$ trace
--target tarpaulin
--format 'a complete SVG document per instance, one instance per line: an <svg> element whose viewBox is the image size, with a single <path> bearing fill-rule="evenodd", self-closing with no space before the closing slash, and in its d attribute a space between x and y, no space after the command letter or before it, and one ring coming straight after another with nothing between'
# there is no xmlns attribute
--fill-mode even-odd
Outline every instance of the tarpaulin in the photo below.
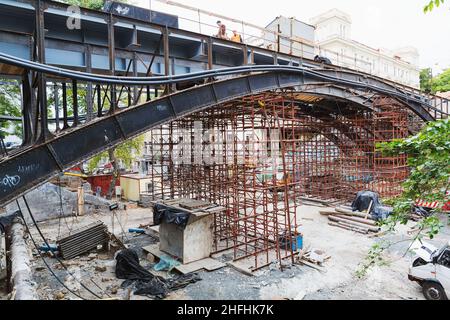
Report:
<svg viewBox="0 0 450 320"><path fill-rule="evenodd" d="M5 233L6 228L12 224L15 217L19 217L20 215L20 211L17 211L11 214L0 215L0 234Z"/></svg>
<svg viewBox="0 0 450 320"><path fill-rule="evenodd" d="M196 274L189 274L175 277L167 280L161 277L154 275L140 265L139 258L136 252L130 249L126 249L119 252L116 257L116 274L117 278L126 280L121 285L122 288L134 287L134 294L139 295L152 296L161 299L165 298L170 291L174 291L201 280Z"/></svg>
<svg viewBox="0 0 450 320"><path fill-rule="evenodd" d="M377 193L370 191L362 191L357 194L355 199L352 204L352 211L360 211L362 212L368 210L371 202L372 202L372 205L370 213L373 219L377 220L377 221L386 219L390 215L392 214L393 210L391 207L387 207L382 204Z"/></svg>
<svg viewBox="0 0 450 320"><path fill-rule="evenodd" d="M169 224L174 224L178 226L183 229L185 228L188 222L190 215L189 213L174 209L161 204L155 204L153 208L153 218L154 224L158 225L162 223L163 221Z"/></svg>

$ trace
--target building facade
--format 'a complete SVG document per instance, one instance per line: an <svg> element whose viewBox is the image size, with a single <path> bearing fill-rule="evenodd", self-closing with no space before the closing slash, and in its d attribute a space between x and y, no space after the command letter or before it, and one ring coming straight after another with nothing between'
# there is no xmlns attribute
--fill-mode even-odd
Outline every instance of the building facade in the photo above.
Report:
<svg viewBox="0 0 450 320"><path fill-rule="evenodd" d="M314 26L305 23L294 18L290 18L282 16L278 16L264 28L268 31L263 32L264 46L283 53L299 56L309 59L313 59L315 55L315 30ZM278 33L282 35L278 38Z"/></svg>
<svg viewBox="0 0 450 320"><path fill-rule="evenodd" d="M420 86L419 54L416 48L410 47L399 48L395 50L379 49L375 49L351 39L351 31L352 21L349 15L337 9L332 9L311 19L310 23L315 26L316 53L322 56L329 58L334 64L362 71L403 84L417 88Z"/></svg>

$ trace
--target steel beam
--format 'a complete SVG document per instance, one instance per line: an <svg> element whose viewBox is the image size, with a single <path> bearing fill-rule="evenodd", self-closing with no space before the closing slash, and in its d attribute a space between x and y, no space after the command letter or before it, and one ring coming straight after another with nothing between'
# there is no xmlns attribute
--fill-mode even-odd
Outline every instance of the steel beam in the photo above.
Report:
<svg viewBox="0 0 450 320"><path fill-rule="evenodd" d="M306 89L316 80L305 75L279 72L281 73L272 73L254 74L208 84L172 94L135 107L125 109L88 124L74 129L70 133L62 134L31 149L26 150L0 163L0 202L5 203L10 201L62 171L69 169L93 156L151 129L156 126L214 106L247 96L271 90L287 88L295 88L301 93L302 88ZM327 93L331 96L339 94L337 90L332 90ZM346 98L344 95L338 98Z"/></svg>

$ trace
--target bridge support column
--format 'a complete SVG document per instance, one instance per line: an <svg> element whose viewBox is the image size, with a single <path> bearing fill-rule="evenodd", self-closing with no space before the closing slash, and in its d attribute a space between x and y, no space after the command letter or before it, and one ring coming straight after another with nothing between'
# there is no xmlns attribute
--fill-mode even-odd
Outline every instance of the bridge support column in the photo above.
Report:
<svg viewBox="0 0 450 320"><path fill-rule="evenodd" d="M39 141L45 141L49 135L48 126L47 95L46 78L42 72L37 75L37 83L38 95L40 124L39 129ZM45 40L44 17L44 6L42 1L38 0L36 3L35 13L36 11L35 20L36 23L35 28L35 46L37 55L35 60L41 63L45 63Z"/></svg>
<svg viewBox="0 0 450 320"><path fill-rule="evenodd" d="M115 57L116 59L115 50L115 43L114 22L114 18L112 14L110 14L108 22L108 36L109 58L109 63L110 71L111 75L115 75ZM110 108L109 113L111 114L115 112L116 108L116 85L111 85L110 88Z"/></svg>
<svg viewBox="0 0 450 320"><path fill-rule="evenodd" d="M34 90L32 88L32 72L27 72L22 77L22 105L23 127L23 145L28 145L34 142L34 140L36 137L36 130L35 125L37 122L36 118L37 114L36 109L36 98L34 94Z"/></svg>
<svg viewBox="0 0 450 320"><path fill-rule="evenodd" d="M93 87L92 83L87 83L86 92L86 104L87 108L86 113L86 122L90 122L94 117L93 104ZM86 68L87 72L91 73L92 71L92 49L90 45L86 45L85 50L86 64Z"/></svg>

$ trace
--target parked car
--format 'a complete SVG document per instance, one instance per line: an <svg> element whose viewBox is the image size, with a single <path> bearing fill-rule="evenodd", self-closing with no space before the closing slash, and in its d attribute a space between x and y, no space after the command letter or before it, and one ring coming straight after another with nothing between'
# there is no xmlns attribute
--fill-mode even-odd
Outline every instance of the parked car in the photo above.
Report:
<svg viewBox="0 0 450 320"><path fill-rule="evenodd" d="M447 245L439 249L430 244L425 243L419 248L415 250L416 256L413 261L413 263L409 270L409 280L417 282L422 286L424 296L428 300L447 300L450 295L450 240Z"/></svg>

